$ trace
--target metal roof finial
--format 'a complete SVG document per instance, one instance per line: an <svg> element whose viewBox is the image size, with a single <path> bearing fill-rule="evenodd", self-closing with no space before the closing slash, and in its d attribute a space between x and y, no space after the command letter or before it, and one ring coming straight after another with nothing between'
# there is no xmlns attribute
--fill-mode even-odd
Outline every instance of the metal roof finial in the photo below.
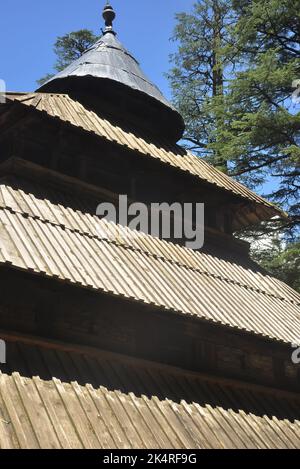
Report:
<svg viewBox="0 0 300 469"><path fill-rule="evenodd" d="M116 16L115 12L110 4L110 1L108 0L104 8L103 13L103 17L105 21L105 29L103 33L105 34L108 33L116 34L113 30L113 22Z"/></svg>

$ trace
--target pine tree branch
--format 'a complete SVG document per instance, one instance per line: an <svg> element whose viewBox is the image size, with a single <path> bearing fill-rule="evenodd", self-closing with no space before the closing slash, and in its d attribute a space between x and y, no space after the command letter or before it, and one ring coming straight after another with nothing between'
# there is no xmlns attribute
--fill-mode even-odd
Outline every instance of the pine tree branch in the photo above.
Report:
<svg viewBox="0 0 300 469"><path fill-rule="evenodd" d="M256 171L265 167L270 166L270 164L272 164L285 159L290 158L290 155L282 155L276 158L273 158L258 165L254 166L250 166L247 168L246 169L231 173L230 175L233 177L237 177L249 172Z"/></svg>

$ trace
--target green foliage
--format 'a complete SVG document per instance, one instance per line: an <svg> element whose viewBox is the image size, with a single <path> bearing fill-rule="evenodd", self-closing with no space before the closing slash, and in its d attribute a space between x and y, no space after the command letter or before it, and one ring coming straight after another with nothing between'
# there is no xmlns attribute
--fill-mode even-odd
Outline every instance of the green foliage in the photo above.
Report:
<svg viewBox="0 0 300 469"><path fill-rule="evenodd" d="M266 270L273 275L289 285L300 293L300 241L289 244L283 248L281 241L274 241L272 245L267 249L258 249L253 252L253 258Z"/></svg>
<svg viewBox="0 0 300 469"><path fill-rule="evenodd" d="M61 37L58 37L55 43L54 47L54 51L57 57L57 60L54 66L55 71L58 72L62 71L65 68L72 62L77 59L90 47L99 39L91 30L83 29L78 31L67 34ZM55 75L53 74L48 74L36 82L41 85Z"/></svg>
<svg viewBox="0 0 300 469"><path fill-rule="evenodd" d="M187 124L185 143L200 155L257 191L268 177L276 182L269 198L289 212L290 220L282 224L292 237L299 230L300 218L299 190L300 186L300 103L292 101L293 82L300 79L300 0L197 0L191 14L178 14L174 37L178 44L178 52L171 57L174 66L169 75L175 103L183 115ZM215 76L220 79L215 86Z"/></svg>
<svg viewBox="0 0 300 469"><path fill-rule="evenodd" d="M299 1L255 0L251 2L234 1L237 17L236 23L232 29L233 42L227 45L227 54L234 56L237 63L236 70L229 83L225 114L228 122L224 134L222 149L224 156L232 160L233 165L231 173L253 188L271 176L276 179L275 189L268 197L289 211L290 221L285 223L283 227L291 229L289 234L294 235L299 230L300 218L299 204L300 172L300 120L299 103L292 102L293 84L300 76L300 28Z"/></svg>
<svg viewBox="0 0 300 469"><path fill-rule="evenodd" d="M299 289L299 258L300 196L300 99L300 86L300 0L197 0L191 14L179 13L173 38L178 45L178 51L170 57L173 67L169 74L175 104L186 121L185 145L192 149L202 157L256 191L268 180L272 181L273 189L265 196L288 212L290 219L262 224L256 235L279 233L294 243L284 249L280 246L269 251L262 250L260 262L269 270L293 286ZM295 92L298 79L299 90ZM259 252L254 255L259 261Z"/></svg>
<svg viewBox="0 0 300 469"><path fill-rule="evenodd" d="M176 16L177 22L173 38L178 44L178 52L170 57L174 65L168 76L172 87L175 104L185 119L186 127L185 140L190 148L202 155L215 157L216 164L226 171L226 163L218 149L220 130L223 126L223 115L224 73L227 63L227 58L223 50L228 41L229 27L231 19L231 12L227 1L219 0L204 0L196 3L191 14L181 13ZM216 142L215 151L210 147Z"/></svg>

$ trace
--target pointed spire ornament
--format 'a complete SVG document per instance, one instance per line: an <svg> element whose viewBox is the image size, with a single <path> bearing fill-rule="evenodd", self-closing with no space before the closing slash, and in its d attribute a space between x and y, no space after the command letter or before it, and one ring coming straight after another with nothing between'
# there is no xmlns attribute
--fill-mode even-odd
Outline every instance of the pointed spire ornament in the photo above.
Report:
<svg viewBox="0 0 300 469"><path fill-rule="evenodd" d="M111 6L109 1L108 0L103 10L103 15L102 15L105 21L105 28L103 32L103 34L111 33L115 35L117 34L113 31L113 22L116 17L116 14L112 6Z"/></svg>

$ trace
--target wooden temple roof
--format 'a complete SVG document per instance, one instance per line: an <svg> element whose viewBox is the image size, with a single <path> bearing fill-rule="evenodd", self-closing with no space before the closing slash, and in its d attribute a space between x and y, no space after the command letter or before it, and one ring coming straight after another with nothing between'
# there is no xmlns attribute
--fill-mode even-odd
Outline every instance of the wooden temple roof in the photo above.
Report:
<svg viewBox="0 0 300 469"><path fill-rule="evenodd" d="M100 39L85 51L75 60L40 87L38 91L49 92L61 92L75 90L89 95L93 89L94 95L93 101L100 101L103 107L103 98L108 97L111 104L114 97L118 94L117 114L120 114L123 98L128 99L123 109L128 118L130 103L136 100L142 102L143 113L139 116L145 121L148 113L156 109L156 118L152 118L148 121L148 125L159 130L163 127L163 132L176 142L182 137L185 125L182 116L164 96L155 84L145 75L136 59L126 49L117 38L117 34L113 29L113 24L116 14L110 5L106 5L103 11L103 16L106 26Z"/></svg>
<svg viewBox="0 0 300 469"><path fill-rule="evenodd" d="M0 448L156 448L160 449L231 448L299 448L300 435L299 372L291 362L292 346L300 337L300 294L256 265L249 256L247 243L234 239L232 232L275 217L287 217L280 209L177 144L184 127L182 117L143 74L137 62L116 39L112 24L115 14L108 1L103 14L106 25L103 37L80 58L34 93L6 93L6 102L0 105L1 128L5 150L0 167L0 270L3 287L0 339L6 342L7 363L0 366ZM202 251L196 251L102 220L95 215L99 202L117 200L120 184L111 187L103 168L97 173L93 165L100 152L98 146L104 149L103 165L115 165L123 156L127 166L120 167L120 178L134 166L155 168L148 180L159 172L162 179L175 176L170 197L177 193L177 182L193 193L181 194L182 199L208 197L216 212L221 199L226 206L222 225L217 219L205 227L212 237ZM96 179L84 177L84 172L68 172L54 163L64 155L56 140L58 133L65 146L71 140L71 166L76 141L94 147L89 160ZM50 140L49 161L38 159ZM43 131L43 138L35 148L35 134ZM26 155L33 148L35 158ZM108 159L114 151L112 162Z"/></svg>
<svg viewBox="0 0 300 469"><path fill-rule="evenodd" d="M114 124L105 118L86 108L79 102L72 99L67 94L33 93L7 93L7 101L17 102L21 105L45 114L51 118L59 120L72 126L110 141L134 151L138 157L155 159L162 164L175 169L180 172L191 175L199 182L201 181L216 188L230 193L252 206L251 209L244 206L241 212L241 217L237 213L234 229L239 229L243 226L247 226L257 223L262 220L267 220L275 216L287 217L281 210L263 198L193 154L178 145L147 137L142 134Z"/></svg>
<svg viewBox="0 0 300 469"><path fill-rule="evenodd" d="M114 34L105 34L80 57L59 73L50 79L48 83L65 78L73 76L79 77L90 76L102 79L107 79L121 83L144 94L152 97L171 109L175 111L173 107L162 94L156 85L153 84L145 75L140 68L139 64L135 58L127 51Z"/></svg>
<svg viewBox="0 0 300 469"><path fill-rule="evenodd" d="M227 259L219 254L198 252L100 220L95 214L97 204L81 196L76 205L76 196L71 196L19 178L13 182L2 182L0 186L0 263L37 274L54 278L86 288L103 292L154 306L161 309L238 329L288 343L293 343L296 337L300 337L299 313L300 295L282 282L267 274L245 256L238 256Z"/></svg>
<svg viewBox="0 0 300 469"><path fill-rule="evenodd" d="M1 331L1 337L5 338L10 359L8 365L0 365L0 448L47 449L59 448L88 449L99 448L138 449L142 448L175 449L216 448L220 449L265 448L299 448L300 431L299 394L245 384L232 380L220 379L210 376L89 348L35 338L15 336Z"/></svg>

